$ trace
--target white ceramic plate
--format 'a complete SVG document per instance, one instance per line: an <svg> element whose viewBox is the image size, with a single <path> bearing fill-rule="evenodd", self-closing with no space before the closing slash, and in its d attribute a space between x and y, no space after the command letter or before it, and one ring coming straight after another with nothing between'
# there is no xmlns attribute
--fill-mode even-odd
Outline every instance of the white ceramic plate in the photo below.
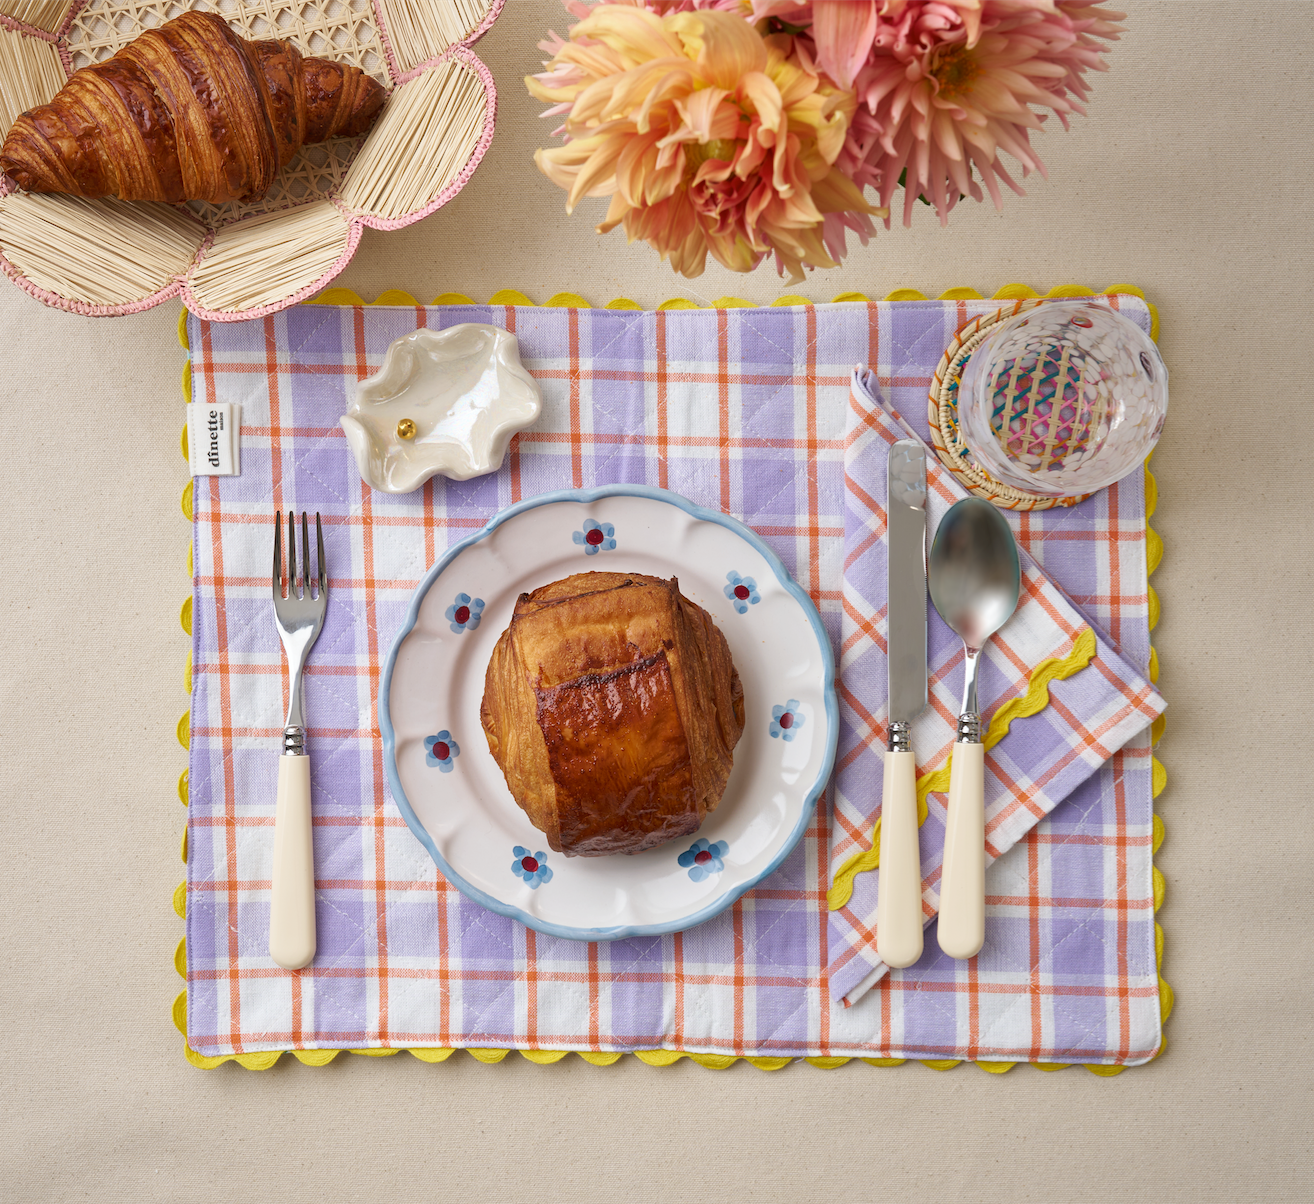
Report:
<svg viewBox="0 0 1314 1204"><path fill-rule="evenodd" d="M391 792L408 823L449 881L480 904L551 935L584 940L605 940L683 930L711 918L776 869L801 837L831 772L839 732L832 650L815 608L772 551L745 525L666 491L636 485L544 494L499 513L485 528L449 550L420 584L386 664L379 708ZM678 578L681 592L708 611L727 640L744 688L746 723L723 800L697 833L632 856L570 858L553 851L514 801L478 721L487 663L520 594L578 571L631 572Z"/></svg>

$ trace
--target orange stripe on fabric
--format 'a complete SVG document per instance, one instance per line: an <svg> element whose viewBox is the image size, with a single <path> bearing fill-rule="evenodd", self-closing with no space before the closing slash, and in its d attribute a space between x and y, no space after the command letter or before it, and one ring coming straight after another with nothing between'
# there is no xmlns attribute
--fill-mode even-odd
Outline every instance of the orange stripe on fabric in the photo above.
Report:
<svg viewBox="0 0 1314 1204"><path fill-rule="evenodd" d="M435 479L431 476L422 487L423 526L424 532L424 569L433 564L436 558L435 519ZM427 312L425 307L416 305L416 319L418 328L427 328Z"/></svg>
<svg viewBox="0 0 1314 1204"><path fill-rule="evenodd" d="M818 906L814 909L818 922L819 971L816 989L819 995L819 1022L818 1043L822 1056L828 1056L830 1045L830 1018L831 996L828 966L829 959L828 950L829 921L824 899L829 882L827 817L833 806L833 786L824 791L814 818L816 833L814 842L816 854L815 870L817 885Z"/></svg>
<svg viewBox="0 0 1314 1204"><path fill-rule="evenodd" d="M512 436L509 447L509 457L508 461L512 504L522 501L521 454L521 433L517 432ZM509 305L504 308L504 324L508 333L514 334L516 330L516 309Z"/></svg>
<svg viewBox="0 0 1314 1204"><path fill-rule="evenodd" d="M375 892L376 954L379 968L378 983L378 1041L386 1047L392 1044L388 1033L388 1004L387 893L382 884L387 880L386 859L385 792L382 741L376 722L380 667L375 571L375 552L372 489L362 481L361 488L364 588L372 745L371 756L374 842L373 847L376 882ZM357 379L362 380L369 374L365 350L364 311L358 307L352 311Z"/></svg>
<svg viewBox="0 0 1314 1204"><path fill-rule="evenodd" d="M521 463L521 436L519 432L512 436L509 448L509 466L511 497L512 504L518 503L522 498Z"/></svg>
<svg viewBox="0 0 1314 1204"><path fill-rule="evenodd" d="M432 476L422 486L422 515L424 542L424 563L421 569L426 569L436 561L435 506L435 480Z"/></svg>
<svg viewBox="0 0 1314 1204"><path fill-rule="evenodd" d="M1047 909L1080 908L1126 914L1143 912L1153 907L1153 896L1138 900L1128 899L1124 902L1097 897L1038 896L1038 903ZM1030 904L1030 897L998 895L986 897L986 904L1003 908L1024 908ZM1051 837L1047 840L1038 838L1034 841L1038 845L1052 844L1066 847L1077 842L1062 837ZM1119 844L1118 838L1114 837L1098 842L1102 844ZM1143 841L1130 842L1144 845L1150 843L1148 838Z"/></svg>
<svg viewBox="0 0 1314 1204"><path fill-rule="evenodd" d="M843 651L847 651L859 639L864 637L868 639L882 652L886 652L888 647L887 637L880 632L876 624L885 614L886 607L870 618L855 608L847 598L842 598L843 611L854 624L856 629L855 636L845 643Z"/></svg>
<svg viewBox="0 0 1314 1204"><path fill-rule="evenodd" d="M579 310L571 309L567 312L570 372L569 377L569 406L572 473L573 486L577 489L583 487L581 423L581 395L579 345Z"/></svg>
<svg viewBox="0 0 1314 1204"><path fill-rule="evenodd" d="M883 1052L888 1053L893 1044L892 1030L893 1026L892 1010L893 1006L891 973L886 973L881 979L877 985L880 1001L880 1034L879 1047ZM874 933L871 941L874 945Z"/></svg>
<svg viewBox="0 0 1314 1204"><path fill-rule="evenodd" d="M1115 541L1106 541L1102 544L1107 550L1109 566L1109 594L1115 597L1120 593L1121 569L1120 549ZM1118 527L1119 499L1119 487L1116 483L1106 491L1108 512L1107 525L1108 531L1116 531ZM1108 633L1115 646L1121 644L1121 616L1118 608L1114 607L1110 611Z"/></svg>
<svg viewBox="0 0 1314 1204"><path fill-rule="evenodd" d="M968 959L966 966L968 1001L968 1038L967 1059L972 1061L979 1059L980 1037L980 1002L978 964L976 956Z"/></svg>
<svg viewBox="0 0 1314 1204"><path fill-rule="evenodd" d="M684 1011L684 975L683 934L678 932L673 935L672 945L673 967L673 983L675 996L672 1038L672 1043L675 1049L683 1049L685 1020Z"/></svg>
<svg viewBox="0 0 1314 1204"><path fill-rule="evenodd" d="M598 942L590 942L588 946L589 1031L589 1039L590 1047L596 1050L600 1049L600 979L599 960L600 950Z"/></svg>
<svg viewBox="0 0 1314 1204"><path fill-rule="evenodd" d="M728 330L729 320L729 310L717 310L718 368L717 372L719 437L720 507L724 513L731 513L731 489L729 460L730 442L729 410L730 402Z"/></svg>
<svg viewBox="0 0 1314 1204"><path fill-rule="evenodd" d="M660 310L655 313L655 335L657 358L656 383L656 410L658 473L658 483L661 488L669 488L669 472L667 344L666 312Z"/></svg>
<svg viewBox="0 0 1314 1204"><path fill-rule="evenodd" d="M805 524L798 526L760 524L753 527L760 534L794 537L809 533L832 538L842 537L843 527L820 526ZM372 525L378 528L395 527L409 529L414 526L414 518L377 514L372 517ZM470 529L482 528L487 523L485 519L474 517L448 516L443 521L446 526ZM378 578L378 584L384 587L413 589L419 578ZM360 525L359 517L344 518L336 516L324 516L323 525L353 526ZM213 521L227 525L249 525L249 518L214 514ZM258 585L268 584L268 579L262 575L257 578L232 578L233 582L245 582ZM361 584L354 578L341 577L342 584L359 589ZM840 590L822 591L822 597L840 598ZM211 517L203 506L197 513L203 520ZM334 581L339 581L339 577L335 574Z"/></svg>
<svg viewBox="0 0 1314 1204"><path fill-rule="evenodd" d="M836 808L832 819L845 831L845 837L832 852L832 859L839 853L844 852L854 844L859 843L866 845L866 830L855 826L841 813Z"/></svg>
<svg viewBox="0 0 1314 1204"><path fill-rule="evenodd" d="M870 530L845 559L844 568L846 572L855 564L857 560L867 552L874 544L878 543L883 532L883 530Z"/></svg>
<svg viewBox="0 0 1314 1204"><path fill-rule="evenodd" d="M805 366L805 391L807 446L806 475L809 524L812 529L809 536L808 553L809 575L808 588L815 604L820 604L820 541L815 529L819 521L818 439L817 422L816 343L817 333L815 308L810 306L805 309L807 346Z"/></svg>
<svg viewBox="0 0 1314 1204"><path fill-rule="evenodd" d="M741 898L733 905L732 914L733 948L733 1048L737 1051L743 1049L744 1027L744 994L746 982L745 965L744 914L745 900Z"/></svg>
<svg viewBox="0 0 1314 1204"><path fill-rule="evenodd" d="M1031 967L1028 982L1028 989L1030 997L1031 1042L1029 1059L1034 1060L1039 1057L1043 1046L1043 1013L1041 1001L1039 871L1039 853L1037 844L1026 840L1028 872L1028 907L1029 963Z"/></svg>
<svg viewBox="0 0 1314 1204"><path fill-rule="evenodd" d="M526 1038L528 1049L539 1049L538 1022L538 988L539 974L536 957L536 931L526 927L525 932L525 944L526 1024Z"/></svg>
<svg viewBox="0 0 1314 1204"><path fill-rule="evenodd" d="M731 384L779 387L794 383L793 374L771 373L744 373L729 371L726 377ZM352 371L350 364L305 364L290 360L282 366L289 375L349 375ZM655 379L655 373L600 368L590 372L593 379L631 384L638 382L649 383ZM215 361L212 368L218 373L240 375L259 375L264 369L256 363ZM933 377L927 376L892 376L881 381L892 387L929 387ZM714 385L719 381L716 373L682 372L679 379L684 383ZM569 380L569 369L541 368L532 373L536 379ZM842 375L820 375L817 383L831 387L847 386L850 378L847 372Z"/></svg>
<svg viewBox="0 0 1314 1204"><path fill-rule="evenodd" d="M241 997L238 973L240 951L238 947L239 897L236 843L236 808L233 753L231 683L227 674L220 673L220 738L223 755L226 897L228 920L228 946L230 1037L234 1052L241 1052ZM226 650L228 643L222 536L222 525L215 525L212 530L212 563L215 582L216 647ZM272 315L264 320L266 361L265 365L272 425L276 425L279 417L279 385L275 325ZM282 507L281 449L276 440L271 442L272 484L276 523L280 520ZM209 322L202 322L202 341L205 360L209 360L212 347ZM283 704L287 704L288 684L283 678ZM214 390L212 374L207 381L207 396Z"/></svg>
<svg viewBox="0 0 1314 1204"><path fill-rule="evenodd" d="M291 976L292 1026L291 1040L294 1048L301 1048L303 1043L302 994L303 971L293 971Z"/></svg>
<svg viewBox="0 0 1314 1204"><path fill-rule="evenodd" d="M449 946L450 936L449 907L454 893L453 889L440 872L436 873L436 884L437 920L439 944L439 1012L438 1039L440 1045L447 1046L451 1040L451 985L453 978L451 968Z"/></svg>
<svg viewBox="0 0 1314 1204"><path fill-rule="evenodd" d="M1121 751L1113 755L1117 842L1116 847L1116 900L1118 904L1116 949L1119 1010L1119 1044L1117 1062L1121 1064L1126 1061L1129 1051L1131 1030L1128 951L1129 919L1126 905L1128 898L1126 826L1126 795L1124 773L1124 759Z"/></svg>

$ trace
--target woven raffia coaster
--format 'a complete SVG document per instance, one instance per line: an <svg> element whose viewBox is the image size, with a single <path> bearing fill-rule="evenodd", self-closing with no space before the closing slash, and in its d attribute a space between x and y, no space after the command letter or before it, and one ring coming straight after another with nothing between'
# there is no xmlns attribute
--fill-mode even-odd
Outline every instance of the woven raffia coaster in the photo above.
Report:
<svg viewBox="0 0 1314 1204"><path fill-rule="evenodd" d="M941 460L968 490L1002 508L1017 510L1039 510L1076 505L1091 494L1057 498L1029 493L998 481L977 464L961 433L958 420L958 391L962 370L973 352L988 336L993 325L1046 302L1042 299L1023 299L971 320L957 331L935 371L929 395L929 421L932 446Z"/></svg>

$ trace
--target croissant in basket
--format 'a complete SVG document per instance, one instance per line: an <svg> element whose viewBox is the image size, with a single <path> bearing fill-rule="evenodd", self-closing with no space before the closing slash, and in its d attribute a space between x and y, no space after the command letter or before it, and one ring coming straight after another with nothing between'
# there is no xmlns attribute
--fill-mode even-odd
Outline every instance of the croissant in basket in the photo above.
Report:
<svg viewBox="0 0 1314 1204"><path fill-rule="evenodd" d="M143 34L103 63L79 69L49 103L21 114L0 148L0 170L25 191L167 202L251 200L261 196L303 144L367 132L387 98L383 86L354 66L304 56L287 41L245 41L214 13L192 11Z"/></svg>
<svg viewBox="0 0 1314 1204"><path fill-rule="evenodd" d="M510 625L499 639L487 668L480 718L491 750L517 802L555 850L572 857L635 853L695 831L720 801L732 768L732 751L744 729L743 691L725 640L706 611L681 595L676 581L634 574L584 573L556 581L518 599Z"/></svg>

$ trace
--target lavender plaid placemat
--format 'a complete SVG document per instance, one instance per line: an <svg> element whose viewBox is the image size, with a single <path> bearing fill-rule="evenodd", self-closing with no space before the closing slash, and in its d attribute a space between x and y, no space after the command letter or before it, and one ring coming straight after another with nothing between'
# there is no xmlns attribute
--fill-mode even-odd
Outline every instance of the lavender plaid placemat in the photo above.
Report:
<svg viewBox="0 0 1314 1204"><path fill-rule="evenodd" d="M206 1055L288 1048L469 1047L610 1050L665 1048L693 1052L782 1055L964 1055L970 1046L954 1013L971 999L916 1012L917 1023L896 1032L880 1002L889 987L848 1009L832 999L828 816L823 812L778 873L720 918L680 935L592 945L546 938L470 903L439 876L386 792L376 710L379 670L415 586L438 554L507 505L547 489L633 481L664 487L733 514L757 529L816 602L838 648L844 602L845 432L851 366L872 362L893 401L914 418L936 360L957 324L992 304L928 302L726 311L631 312L466 306L434 309L298 307L256 322L213 325L189 318L195 399L243 404L242 476L196 479L187 949L189 1045ZM421 323L442 327L479 320L513 329L546 397L542 420L518 439L500 473L465 483L437 480L411 495L383 496L362 486L337 422L356 381L378 368L387 343ZM330 613L307 672L320 953L307 971L284 973L266 955L276 749L285 684L267 593L272 513L289 508L321 511L332 581ZM1117 951L1080 957L1061 971L1085 1023L1006 1033L998 1044L978 1041L972 1056L1117 1063L1148 1056L1158 1039L1152 932L1127 924L1115 932ZM1147 655L1143 550L1139 581L1107 575L1110 558L1144 537L1143 500L1135 489L1119 491L1118 540L1107 539L1108 519L1081 509L1026 518L1021 538L1137 664ZM1081 834L1074 847L1100 849L1091 863L1046 864L1102 906L1127 909L1114 888L1098 889L1116 831L1073 796L1037 828ZM1149 822L1149 785L1124 773L1115 819L1128 836ZM1027 1000L1048 999L1054 984L1043 965L1022 988ZM1043 951L1063 938L1047 917L1027 937ZM1143 302L1121 297L1122 308L1145 320Z"/></svg>

